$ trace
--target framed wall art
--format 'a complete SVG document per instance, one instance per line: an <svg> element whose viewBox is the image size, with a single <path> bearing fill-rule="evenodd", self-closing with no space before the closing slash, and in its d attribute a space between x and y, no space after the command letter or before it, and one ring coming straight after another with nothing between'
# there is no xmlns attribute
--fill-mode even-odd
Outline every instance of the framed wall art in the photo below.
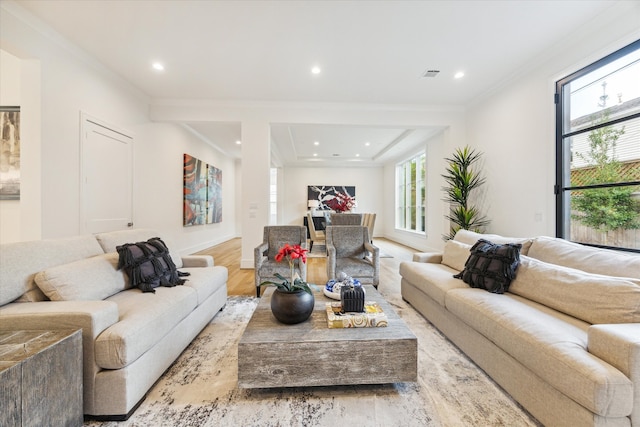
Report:
<svg viewBox="0 0 640 427"><path fill-rule="evenodd" d="M222 171L212 165L208 165L208 173L207 178L208 182L207 199L207 217L206 224L219 223L222 221Z"/></svg>
<svg viewBox="0 0 640 427"><path fill-rule="evenodd" d="M21 147L20 130L20 107L10 107L0 106L0 200L20 200L20 151Z"/></svg>
<svg viewBox="0 0 640 427"><path fill-rule="evenodd" d="M185 153L184 158L183 195L183 226L188 226L218 223L222 221L222 171L219 169Z"/></svg>
<svg viewBox="0 0 640 427"><path fill-rule="evenodd" d="M342 186L320 185L310 185L308 187L307 206L309 201L317 201L318 203L316 210L336 210L336 207L344 205L345 201L348 203L355 204L356 189L355 186Z"/></svg>

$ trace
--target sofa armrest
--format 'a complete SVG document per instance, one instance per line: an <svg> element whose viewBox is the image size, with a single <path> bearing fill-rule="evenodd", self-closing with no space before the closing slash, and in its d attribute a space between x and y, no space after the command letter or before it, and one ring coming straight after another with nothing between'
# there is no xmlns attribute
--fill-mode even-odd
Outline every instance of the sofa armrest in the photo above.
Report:
<svg viewBox="0 0 640 427"><path fill-rule="evenodd" d="M640 323L624 323L620 324L601 324L589 326L588 335L587 348L590 353L608 363L620 371L629 378L633 385L634 400L632 411L630 417L632 426L640 422Z"/></svg>
<svg viewBox="0 0 640 427"><path fill-rule="evenodd" d="M440 264L442 261L442 253L434 252L424 252L422 253L413 253L413 259L411 259L415 262L432 263Z"/></svg>
<svg viewBox="0 0 640 427"><path fill-rule="evenodd" d="M12 303L0 307L0 330L40 329L44 330L57 329L83 329L83 339L92 342L99 334L119 320L118 306L112 301L42 301L44 302Z"/></svg>
<svg viewBox="0 0 640 427"><path fill-rule="evenodd" d="M589 352L610 364L635 381L640 381L640 323L623 323L621 324L602 324L590 326L588 330L588 342L587 347ZM636 378L631 378L632 374Z"/></svg>
<svg viewBox="0 0 640 427"><path fill-rule="evenodd" d="M214 260L212 256L208 255L190 255L186 256L182 256L183 266L184 268L199 267L210 267L214 266Z"/></svg>

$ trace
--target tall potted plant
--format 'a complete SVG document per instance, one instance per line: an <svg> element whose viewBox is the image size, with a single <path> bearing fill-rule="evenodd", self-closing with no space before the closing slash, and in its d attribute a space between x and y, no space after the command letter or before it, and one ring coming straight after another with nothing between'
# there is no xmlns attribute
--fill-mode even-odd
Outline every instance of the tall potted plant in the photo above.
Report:
<svg viewBox="0 0 640 427"><path fill-rule="evenodd" d="M452 239L458 230L462 229L482 232L484 227L490 222L485 216L481 214L478 208L470 203L471 192L484 184L485 180L473 166L483 155L466 145L465 147L456 149L451 158L444 158L449 163L443 176L447 184L443 189L446 194L445 200L451 204L450 213L446 217L451 223L449 235L443 236L444 240Z"/></svg>

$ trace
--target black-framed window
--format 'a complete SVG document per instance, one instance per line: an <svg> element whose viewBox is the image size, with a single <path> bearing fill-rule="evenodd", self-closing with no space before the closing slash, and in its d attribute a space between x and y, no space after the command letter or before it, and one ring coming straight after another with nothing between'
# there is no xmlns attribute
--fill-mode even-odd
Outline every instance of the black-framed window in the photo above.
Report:
<svg viewBox="0 0 640 427"><path fill-rule="evenodd" d="M556 83L556 236L588 245L640 252L640 40L631 44L570 75Z"/></svg>

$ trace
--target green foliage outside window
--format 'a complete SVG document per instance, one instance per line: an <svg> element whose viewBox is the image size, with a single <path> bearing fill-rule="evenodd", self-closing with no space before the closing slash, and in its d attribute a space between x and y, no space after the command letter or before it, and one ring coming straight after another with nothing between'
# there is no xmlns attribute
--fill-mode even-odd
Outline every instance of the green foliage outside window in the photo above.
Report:
<svg viewBox="0 0 640 427"><path fill-rule="evenodd" d="M640 204L631 197L635 188L626 186L589 189L575 192L572 196L572 208L575 212L571 217L586 226L605 233L619 229L635 229L640 228ZM589 144L589 150L586 154L576 153L578 157L593 167L595 171L586 185L617 183L627 181L620 162L616 160L615 150L618 139L625 133L624 128L614 129L610 125L591 131L588 136ZM608 114L603 113L600 119L594 118L594 125L609 121Z"/></svg>

